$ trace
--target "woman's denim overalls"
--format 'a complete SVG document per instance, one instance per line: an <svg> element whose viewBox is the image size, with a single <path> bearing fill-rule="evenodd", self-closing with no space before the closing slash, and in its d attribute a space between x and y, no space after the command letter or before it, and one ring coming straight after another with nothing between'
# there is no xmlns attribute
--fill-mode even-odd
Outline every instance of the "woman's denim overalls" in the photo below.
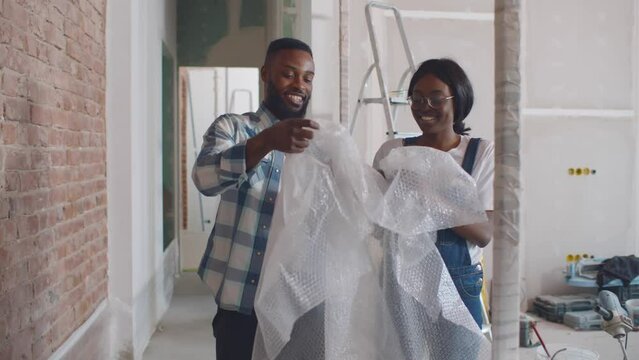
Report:
<svg viewBox="0 0 639 360"><path fill-rule="evenodd" d="M456 287L462 300L468 309L470 313L481 329L482 325L482 305L480 300L483 277L483 271L480 263L472 264L465 239L453 232L453 229L444 229L438 231L436 245ZM477 138L471 138L464 156L462 167L468 174L472 174L474 164L479 143L481 139ZM404 141L404 146L408 146L415 145L416 138L406 138Z"/></svg>

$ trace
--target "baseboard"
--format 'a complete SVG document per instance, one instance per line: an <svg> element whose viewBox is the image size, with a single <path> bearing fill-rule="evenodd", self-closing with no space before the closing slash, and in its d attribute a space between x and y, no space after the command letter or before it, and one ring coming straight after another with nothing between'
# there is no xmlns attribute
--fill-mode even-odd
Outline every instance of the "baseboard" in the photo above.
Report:
<svg viewBox="0 0 639 360"><path fill-rule="evenodd" d="M128 360L133 359L132 332L131 326L132 322L130 308L116 299L104 299L88 319L50 356L48 360L84 360L88 359L95 360Z"/></svg>
<svg viewBox="0 0 639 360"><path fill-rule="evenodd" d="M107 307L108 300L106 299L100 303L96 309L92 314L79 328L75 330L69 338L49 357L49 360L60 360L66 357L71 351L78 343L88 332L91 327L97 322L101 315L105 314Z"/></svg>

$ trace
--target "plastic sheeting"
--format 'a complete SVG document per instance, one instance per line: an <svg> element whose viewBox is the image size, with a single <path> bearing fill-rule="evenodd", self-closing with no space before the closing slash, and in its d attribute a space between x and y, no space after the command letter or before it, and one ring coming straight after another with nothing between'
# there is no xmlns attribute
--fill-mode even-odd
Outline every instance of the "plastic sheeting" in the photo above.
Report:
<svg viewBox="0 0 639 360"><path fill-rule="evenodd" d="M258 321L253 359L340 359L486 359L490 357L490 346L463 304L435 246L437 229L486 221L473 180L446 153L423 147L396 148L381 164L387 180L360 159L354 143L343 127L330 122L323 122L310 148L302 154L288 156L282 175L282 187L278 199L255 305Z"/></svg>

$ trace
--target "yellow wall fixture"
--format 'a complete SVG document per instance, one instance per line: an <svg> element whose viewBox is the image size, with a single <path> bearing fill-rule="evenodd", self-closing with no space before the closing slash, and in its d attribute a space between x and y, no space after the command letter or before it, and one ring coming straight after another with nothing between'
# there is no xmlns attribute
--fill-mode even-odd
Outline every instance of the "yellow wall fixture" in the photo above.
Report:
<svg viewBox="0 0 639 360"><path fill-rule="evenodd" d="M595 169L591 169L587 167L581 168L575 168L571 167L569 168L568 169L568 175L573 176L589 175L593 175L597 174Z"/></svg>
<svg viewBox="0 0 639 360"><path fill-rule="evenodd" d="M577 262L583 259L590 259L594 258L594 255L585 253L581 254L567 254L566 257L566 262L570 263Z"/></svg>

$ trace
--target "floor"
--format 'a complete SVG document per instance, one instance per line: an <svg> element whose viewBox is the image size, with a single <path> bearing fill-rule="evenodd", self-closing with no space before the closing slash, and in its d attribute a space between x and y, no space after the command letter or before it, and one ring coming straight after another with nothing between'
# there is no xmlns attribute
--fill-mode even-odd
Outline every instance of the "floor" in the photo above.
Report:
<svg viewBox="0 0 639 360"><path fill-rule="evenodd" d="M552 348L560 349L565 346L556 347L556 345L564 344L574 348L589 350L598 353L600 360L623 360L623 354L619 343L610 335L603 331L576 331L562 324L555 323L546 321L533 316L538 321L538 330L549 350L553 354ZM639 332L629 333L627 350L628 356L628 360L639 360ZM537 351L544 351L537 348L520 348L520 360L528 360L547 359L547 357L537 357ZM558 354L554 360L565 359ZM537 342L537 338L533 336L533 341Z"/></svg>
<svg viewBox="0 0 639 360"><path fill-rule="evenodd" d="M171 305L145 351L143 356L143 360L152 360L201 359L214 360L214 343L212 335L211 322L215 309L213 298L209 291L200 281L195 273L183 273L181 277L176 281L175 290ZM597 352L602 360L622 360L623 356L618 342L605 332L601 331L575 331L563 325L540 320L538 329L546 344L551 347L555 344L568 344L573 347L591 350ZM631 333L628 342L628 360L639 360L639 333ZM532 360L543 359L537 357L538 348L520 348L519 355L520 360ZM556 360L563 359L557 356Z"/></svg>
<svg viewBox="0 0 639 360"><path fill-rule="evenodd" d="M143 355L143 360L198 360L202 359L215 360L215 347L211 324L216 308L213 297L208 289L194 272L185 272L176 280L173 297L169 308L153 336Z"/></svg>

